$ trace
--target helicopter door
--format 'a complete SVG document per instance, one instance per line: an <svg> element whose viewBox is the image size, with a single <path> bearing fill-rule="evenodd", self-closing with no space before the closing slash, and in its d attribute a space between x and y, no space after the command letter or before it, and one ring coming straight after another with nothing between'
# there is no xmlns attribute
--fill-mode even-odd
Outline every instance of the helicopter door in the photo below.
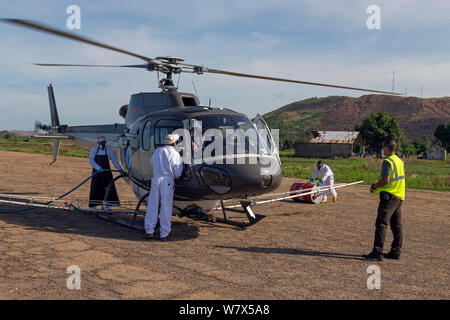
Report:
<svg viewBox="0 0 450 320"><path fill-rule="evenodd" d="M148 119L145 123L141 131L142 133L140 138L141 144L140 142L139 155L139 166L141 179L145 181L151 180L153 169L150 161L154 147L152 140L151 128L152 126L152 121Z"/></svg>
<svg viewBox="0 0 450 320"><path fill-rule="evenodd" d="M142 172L142 176L144 181L150 181L153 175L153 168L150 161L153 153L155 149L164 145L165 136L175 131L176 129L183 128L183 124L181 121L172 119L154 119L150 121L147 121L142 131L140 157L140 165Z"/></svg>
<svg viewBox="0 0 450 320"><path fill-rule="evenodd" d="M259 146L260 152L267 154L276 154L279 159L278 148L278 136L276 141L274 138L267 124L264 120L261 115L257 114L255 118L252 119L252 122L255 126L257 130L262 141Z"/></svg>

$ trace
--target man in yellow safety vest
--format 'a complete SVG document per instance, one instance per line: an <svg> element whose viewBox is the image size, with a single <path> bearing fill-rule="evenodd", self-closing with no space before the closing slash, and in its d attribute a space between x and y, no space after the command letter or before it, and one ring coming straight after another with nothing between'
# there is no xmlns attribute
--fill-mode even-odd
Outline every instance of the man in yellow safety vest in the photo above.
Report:
<svg viewBox="0 0 450 320"><path fill-rule="evenodd" d="M384 255L385 258L394 259L400 259L402 240L401 208L405 195L405 174L403 161L399 157L395 155L397 145L394 140L386 140L383 145L383 150L386 156L384 161L380 170L379 181L370 187L370 192L380 195L380 202L378 208L378 213L376 221L376 227L374 239L374 244L372 252L367 255L362 255L365 259L383 261L383 247L385 239L387 226L390 224L394 239L392 243L390 252Z"/></svg>

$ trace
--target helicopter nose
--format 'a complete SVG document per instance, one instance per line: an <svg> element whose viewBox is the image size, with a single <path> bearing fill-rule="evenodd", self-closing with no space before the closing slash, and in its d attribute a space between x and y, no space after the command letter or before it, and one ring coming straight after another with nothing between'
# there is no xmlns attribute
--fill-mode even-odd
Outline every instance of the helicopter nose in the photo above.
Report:
<svg viewBox="0 0 450 320"><path fill-rule="evenodd" d="M281 169L279 163L274 161L268 164L264 163L259 163L255 165L236 165L235 169L236 173L233 177L233 188L236 187L237 189L246 190L246 194L262 194L275 189L281 184Z"/></svg>
<svg viewBox="0 0 450 320"><path fill-rule="evenodd" d="M199 170L200 176L204 183L209 189L218 194L222 195L228 193L232 188L232 178L228 171L223 168L208 166L202 166Z"/></svg>
<svg viewBox="0 0 450 320"><path fill-rule="evenodd" d="M269 168L260 164L232 164L225 165L203 166L199 168L199 175L204 184L212 191L217 194L239 196L245 195L262 194L275 189L281 184L281 171L279 167L273 168Z"/></svg>

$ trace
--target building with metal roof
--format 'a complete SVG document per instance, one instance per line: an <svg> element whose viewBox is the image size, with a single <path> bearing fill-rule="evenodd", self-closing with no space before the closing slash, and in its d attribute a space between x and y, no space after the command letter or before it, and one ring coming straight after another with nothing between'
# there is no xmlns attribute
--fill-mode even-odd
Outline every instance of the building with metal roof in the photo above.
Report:
<svg viewBox="0 0 450 320"><path fill-rule="evenodd" d="M430 160L441 160L446 161L447 157L447 153L446 149L442 147L437 145L432 145L427 151L427 159Z"/></svg>
<svg viewBox="0 0 450 320"><path fill-rule="evenodd" d="M294 146L296 158L297 157L316 158L351 157L353 153L353 145L364 145L364 142L360 132L336 131L311 131L309 134L310 138L306 141L297 141Z"/></svg>

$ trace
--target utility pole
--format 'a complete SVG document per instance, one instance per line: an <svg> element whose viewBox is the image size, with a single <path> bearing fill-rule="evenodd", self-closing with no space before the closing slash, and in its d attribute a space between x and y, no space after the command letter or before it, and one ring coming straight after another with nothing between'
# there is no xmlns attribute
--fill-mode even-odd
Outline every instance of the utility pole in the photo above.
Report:
<svg viewBox="0 0 450 320"><path fill-rule="evenodd" d="M395 90L395 70L393 70L392 86L392 92L396 91Z"/></svg>
<svg viewBox="0 0 450 320"><path fill-rule="evenodd" d="M423 98L423 86L421 86L421 98Z"/></svg>

